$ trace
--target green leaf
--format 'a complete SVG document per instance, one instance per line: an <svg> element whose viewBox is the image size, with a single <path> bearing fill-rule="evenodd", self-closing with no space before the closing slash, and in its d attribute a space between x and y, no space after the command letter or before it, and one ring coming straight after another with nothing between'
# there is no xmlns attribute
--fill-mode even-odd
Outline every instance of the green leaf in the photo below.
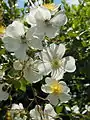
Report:
<svg viewBox="0 0 90 120"><path fill-rule="evenodd" d="M19 89L21 85L20 82L21 81L13 80L13 84L16 89Z"/></svg>
<svg viewBox="0 0 90 120"><path fill-rule="evenodd" d="M25 79L21 79L20 81L21 87L20 85L20 90L24 91L25 92L26 91L26 87L28 83Z"/></svg>
<svg viewBox="0 0 90 120"><path fill-rule="evenodd" d="M0 56L3 54L5 54L5 49L6 48L0 50Z"/></svg>
<svg viewBox="0 0 90 120"><path fill-rule="evenodd" d="M90 7L89 7L86 12L86 14L89 18L90 16Z"/></svg>
<svg viewBox="0 0 90 120"><path fill-rule="evenodd" d="M59 115L60 111L61 113L63 109L63 106L56 106L56 111Z"/></svg>

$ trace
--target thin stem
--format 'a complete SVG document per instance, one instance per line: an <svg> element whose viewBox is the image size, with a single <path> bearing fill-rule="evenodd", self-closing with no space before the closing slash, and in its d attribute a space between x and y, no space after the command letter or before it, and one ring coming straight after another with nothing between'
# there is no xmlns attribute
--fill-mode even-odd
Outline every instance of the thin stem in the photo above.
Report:
<svg viewBox="0 0 90 120"><path fill-rule="evenodd" d="M39 96L35 96L42 100L46 101L47 100Z"/></svg>
<svg viewBox="0 0 90 120"><path fill-rule="evenodd" d="M31 88L33 92L35 102L36 102L38 108L37 109L40 115L41 119L42 120L43 120L40 109L39 108L38 104L35 93L33 88L31 84Z"/></svg>

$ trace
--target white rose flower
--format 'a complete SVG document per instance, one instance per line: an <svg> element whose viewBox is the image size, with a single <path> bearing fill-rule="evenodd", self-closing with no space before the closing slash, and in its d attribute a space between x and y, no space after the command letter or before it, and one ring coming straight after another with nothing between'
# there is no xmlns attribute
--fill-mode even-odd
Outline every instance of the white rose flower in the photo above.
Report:
<svg viewBox="0 0 90 120"><path fill-rule="evenodd" d="M39 105L36 105L35 108L30 111L30 116L31 116L33 120L54 120L54 119L56 116L57 115L53 108L50 104L46 104L44 110L44 112Z"/></svg>
<svg viewBox="0 0 90 120"><path fill-rule="evenodd" d="M37 11L35 15L36 23L36 29L35 33L38 37L38 35L41 36L39 35L46 36L51 37L49 38L55 37L55 33L57 32L57 29L52 26L53 25L49 23L51 22L49 22L51 18L51 14L49 10L43 7L39 7L38 6Z"/></svg>
<svg viewBox="0 0 90 120"><path fill-rule="evenodd" d="M51 14L49 10L44 7L39 6L39 7L31 9L30 14L26 16L26 21L30 24L31 24L32 27L35 26L35 30L34 35L40 38L39 39L41 42L43 38L45 36L51 37L49 38L55 37L55 35L57 32L57 28L53 27L51 23L49 22L51 17Z"/></svg>
<svg viewBox="0 0 90 120"><path fill-rule="evenodd" d="M46 84L41 86L41 90L46 93L50 93L49 94L47 98L51 103L51 104L56 105L58 104L58 100L62 101L61 102L61 103L66 102L69 100L70 100L71 96L70 98L70 95L67 93L71 91L70 90L67 86L65 82L63 81L58 82L58 81L48 77L45 79Z"/></svg>
<svg viewBox="0 0 90 120"><path fill-rule="evenodd" d="M25 33L24 29L24 25L19 21L14 21L13 23L9 25L6 29L6 32L2 40L3 40L5 47L9 52L14 52L16 57L19 59L27 59L26 51L28 47L26 43Z"/></svg>
<svg viewBox="0 0 90 120"><path fill-rule="evenodd" d="M41 36L47 36L51 38L55 37L58 33L60 31L58 31L60 26L62 26L67 22L67 18L65 14L62 11L57 14L52 18L51 16L52 16L51 12L46 8L43 6L38 6L38 7L31 9L30 14L26 16L26 21L30 24L32 25L30 26L36 26L35 35L40 37Z"/></svg>
<svg viewBox="0 0 90 120"><path fill-rule="evenodd" d="M34 37L33 39L33 31L32 27L29 31L29 41L27 38L25 34L25 32L26 32L24 28L25 28L23 24L19 21L14 21L13 23L9 25L6 29L6 32L2 40L4 43L6 49L10 52L14 52L16 57L21 60L27 60L28 56L27 57L26 51L28 48L28 43L31 38L33 42Z"/></svg>
<svg viewBox="0 0 90 120"><path fill-rule="evenodd" d="M30 81L31 83L35 83L41 80L42 78L42 76L39 72L39 71L37 67L38 65L38 61L36 60L37 61L33 61L33 59L31 59L28 61L27 62L23 71L24 73L24 77L25 79Z"/></svg>
<svg viewBox="0 0 90 120"><path fill-rule="evenodd" d="M48 75L51 71L51 76L56 79L58 79L56 80L62 79L63 76L65 72L74 72L76 68L75 64L75 60L72 56L68 56L63 58L63 56L65 53L65 45L61 44L57 45L53 43L49 45L51 46L49 47L48 47L42 51L40 56L41 56L42 63L39 64L38 68L41 73L45 75Z"/></svg>
<svg viewBox="0 0 90 120"><path fill-rule="evenodd" d="M81 113L79 111L79 107L77 105L73 105L75 106L71 107L71 110L75 113Z"/></svg>
<svg viewBox="0 0 90 120"><path fill-rule="evenodd" d="M25 116L25 111L22 103L18 103L20 104L12 104L11 111L10 109L12 119L15 120L26 120L27 118L26 114ZM22 117L20 116L23 115Z"/></svg>
<svg viewBox="0 0 90 120"><path fill-rule="evenodd" d="M5 91L3 91L3 88L5 84L0 84L0 101L5 100L7 100L9 95L10 94Z"/></svg>
<svg viewBox="0 0 90 120"><path fill-rule="evenodd" d="M14 110L23 110L24 108L22 104L23 103L18 103L20 104L12 104L12 105L11 109Z"/></svg>

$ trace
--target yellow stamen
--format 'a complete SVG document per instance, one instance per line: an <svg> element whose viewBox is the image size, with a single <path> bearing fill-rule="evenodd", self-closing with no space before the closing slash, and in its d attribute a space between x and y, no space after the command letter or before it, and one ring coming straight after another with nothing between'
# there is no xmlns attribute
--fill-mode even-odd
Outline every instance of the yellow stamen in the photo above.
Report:
<svg viewBox="0 0 90 120"><path fill-rule="evenodd" d="M55 4L51 3L53 4L47 3L49 4L44 4L43 6L48 9L50 10L54 10L55 8Z"/></svg>
<svg viewBox="0 0 90 120"><path fill-rule="evenodd" d="M5 27L1 25L0 26L0 34L4 34L5 32Z"/></svg>
<svg viewBox="0 0 90 120"><path fill-rule="evenodd" d="M57 94L59 94L63 92L63 84L62 86L59 82L58 84L58 81L54 81L51 85L50 88L51 86L52 92L52 93Z"/></svg>

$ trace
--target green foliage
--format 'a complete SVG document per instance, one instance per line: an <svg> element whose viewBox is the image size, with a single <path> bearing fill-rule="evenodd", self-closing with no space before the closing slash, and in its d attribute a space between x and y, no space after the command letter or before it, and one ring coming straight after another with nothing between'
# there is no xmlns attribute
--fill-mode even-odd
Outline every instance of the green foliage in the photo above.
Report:
<svg viewBox="0 0 90 120"><path fill-rule="evenodd" d="M66 120L89 120L90 118L90 113L87 112L85 115L82 115L82 113L85 109L85 105L88 104L90 104L90 71L90 2L89 0L85 0L78 5L79 6L72 5L72 7L68 6L65 1L62 2L64 5L65 12L67 16L68 20L67 24L60 29L60 35L55 38L54 40L50 40L50 42L54 41L56 43L65 43L67 48L66 55L70 55L74 57L76 60L76 62L77 68L75 72L71 74L66 73L64 77L64 82L65 80L71 90L72 99L71 100L68 104L69 108L71 109L72 106L77 105L78 105L80 109L80 113L78 114L72 112L74 111L68 111L64 108L68 105L67 104L56 106L56 111L58 114L61 113L63 113L59 116ZM28 83L24 79L22 76L21 78L16 80L17 79L13 79L17 77L17 78L20 77L21 73L14 70L13 67L12 63L16 58L5 50L5 48L1 47L3 44L4 43L0 42L0 61L3 65L3 69L5 72L5 77L4 81L6 81L10 84L14 84L13 85L16 90L15 92L20 91L26 92L26 90ZM21 9L16 7L15 5L17 1L15 0L8 0L8 6L3 0L2 3L1 2L3 13L3 21L6 26L12 22L14 20L18 18L23 18L24 14L29 10L27 9ZM39 85L34 86L35 88L40 87L41 83ZM1 104L4 102L2 101L0 104ZM24 96L23 99L25 99Z"/></svg>

